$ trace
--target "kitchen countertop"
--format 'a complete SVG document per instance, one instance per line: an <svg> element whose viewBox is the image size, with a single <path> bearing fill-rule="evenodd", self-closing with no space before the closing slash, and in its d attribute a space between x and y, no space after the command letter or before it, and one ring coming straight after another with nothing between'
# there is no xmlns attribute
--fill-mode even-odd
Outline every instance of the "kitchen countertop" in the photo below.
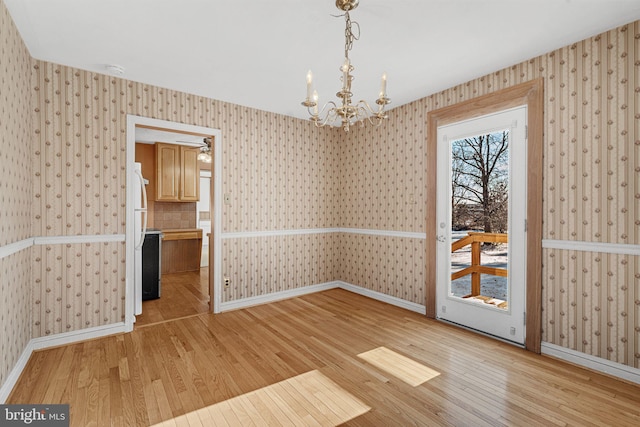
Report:
<svg viewBox="0 0 640 427"><path fill-rule="evenodd" d="M197 228L181 228L179 229L162 229L162 232L166 233L185 232L193 232L200 231L203 229Z"/></svg>
<svg viewBox="0 0 640 427"><path fill-rule="evenodd" d="M202 229L196 228L189 228L187 229L166 229L162 230L163 236L164 234L163 240L181 240L198 239L202 239Z"/></svg>

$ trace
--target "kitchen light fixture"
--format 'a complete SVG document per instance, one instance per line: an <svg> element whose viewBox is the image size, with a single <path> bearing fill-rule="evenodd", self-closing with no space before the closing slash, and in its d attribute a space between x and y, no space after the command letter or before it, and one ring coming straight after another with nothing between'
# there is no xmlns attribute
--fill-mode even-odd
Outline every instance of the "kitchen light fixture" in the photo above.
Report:
<svg viewBox="0 0 640 427"><path fill-rule="evenodd" d="M211 163L212 161L211 150L211 146L212 138L210 137L204 137L203 140L204 146L200 147L200 152L198 155L197 159L205 163Z"/></svg>
<svg viewBox="0 0 640 427"><path fill-rule="evenodd" d="M342 89L335 95L342 100L340 107L333 101L327 102L319 112L318 107L318 93L312 87L312 74L310 70L307 75L307 96L302 105L308 108L310 119L318 127L340 121L345 131L349 131L350 127L359 122L363 127L365 119L374 125L379 126L386 117L385 106L390 103L390 99L386 96L386 72L382 76L381 89L376 103L379 107L375 111L366 101L362 100L352 105L351 83L354 78L351 73L354 69L349 58L349 52L353 45L354 40L358 40L360 36L360 28L358 23L351 21L349 12L358 6L360 0L336 0L336 7L343 11L346 23L345 36L345 60L340 69L342 73ZM355 27L356 33L352 32Z"/></svg>

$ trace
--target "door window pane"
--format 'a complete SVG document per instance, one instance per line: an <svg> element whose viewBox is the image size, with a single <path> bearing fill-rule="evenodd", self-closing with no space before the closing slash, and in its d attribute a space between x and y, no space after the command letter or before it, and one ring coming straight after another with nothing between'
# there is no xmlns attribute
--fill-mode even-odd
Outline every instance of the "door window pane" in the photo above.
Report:
<svg viewBox="0 0 640 427"><path fill-rule="evenodd" d="M493 305L506 310L509 292L507 272L508 266L509 183L509 131L505 130L456 140L450 143L451 175L451 231L452 239L450 295Z"/></svg>

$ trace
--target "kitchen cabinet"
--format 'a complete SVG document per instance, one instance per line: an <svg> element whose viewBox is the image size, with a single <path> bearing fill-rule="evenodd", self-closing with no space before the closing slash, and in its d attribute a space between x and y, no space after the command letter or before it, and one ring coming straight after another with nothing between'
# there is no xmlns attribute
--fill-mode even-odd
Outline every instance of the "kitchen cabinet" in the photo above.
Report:
<svg viewBox="0 0 640 427"><path fill-rule="evenodd" d="M156 201L171 202L196 202L199 198L199 166L197 158L199 152L199 148L172 144L156 143Z"/></svg>
<svg viewBox="0 0 640 427"><path fill-rule="evenodd" d="M180 174L180 200L196 202L199 200L199 194L200 172L199 168L198 157L200 150L196 147L190 147L180 146L180 159L181 163Z"/></svg>

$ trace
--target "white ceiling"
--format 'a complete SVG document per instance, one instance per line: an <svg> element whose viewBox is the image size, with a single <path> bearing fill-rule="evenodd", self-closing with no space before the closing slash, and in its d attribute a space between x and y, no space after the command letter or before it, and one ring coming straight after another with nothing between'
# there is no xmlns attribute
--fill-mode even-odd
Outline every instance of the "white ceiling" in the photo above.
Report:
<svg viewBox="0 0 640 427"><path fill-rule="evenodd" d="M307 118L306 111L300 104L306 94L305 77L308 70L312 70L321 103L334 99L340 85L340 67L344 54L344 18L331 17L340 13L331 0L4 0L31 54L35 58L107 74L105 64L116 64L125 68L124 78L296 117ZM353 86L354 100L365 99L372 103L377 96L382 72L388 73L388 95L395 107L567 45L640 18L640 0L360 0L360 5L350 16L361 25L361 35L350 54L355 69Z"/></svg>

